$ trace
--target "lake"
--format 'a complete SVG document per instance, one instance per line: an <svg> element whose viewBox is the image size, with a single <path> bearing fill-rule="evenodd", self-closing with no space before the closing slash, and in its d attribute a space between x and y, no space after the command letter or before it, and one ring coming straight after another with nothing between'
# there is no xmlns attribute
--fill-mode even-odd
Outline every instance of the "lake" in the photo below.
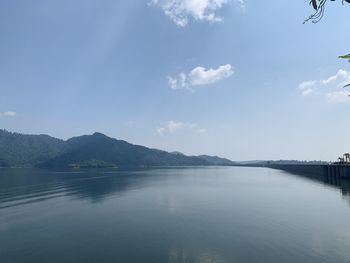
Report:
<svg viewBox="0 0 350 263"><path fill-rule="evenodd" d="M297 262L318 263L322 262L337 263L348 263L350 259L350 207L348 182L325 182L266 168L228 167L187 167L126 171L110 170L68 171L52 171L28 169L0 169L0 263L69 262L210 262L293 263Z"/></svg>

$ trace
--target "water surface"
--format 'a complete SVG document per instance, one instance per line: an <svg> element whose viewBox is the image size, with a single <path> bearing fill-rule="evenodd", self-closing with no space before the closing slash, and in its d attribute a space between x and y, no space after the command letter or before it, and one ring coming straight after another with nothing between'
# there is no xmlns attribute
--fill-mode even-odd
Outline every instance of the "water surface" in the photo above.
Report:
<svg viewBox="0 0 350 263"><path fill-rule="evenodd" d="M139 171L98 170L67 172L38 170L0 169L0 262L66 262L249 262L255 263L308 262L348 263L350 259L350 215L348 182L320 182L281 171L264 168L224 167L196 167L190 168L155 169Z"/></svg>

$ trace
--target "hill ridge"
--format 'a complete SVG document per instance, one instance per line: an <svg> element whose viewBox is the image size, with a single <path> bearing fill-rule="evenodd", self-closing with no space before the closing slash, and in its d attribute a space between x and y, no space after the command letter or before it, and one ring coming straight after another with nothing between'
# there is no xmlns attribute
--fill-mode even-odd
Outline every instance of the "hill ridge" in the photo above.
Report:
<svg viewBox="0 0 350 263"><path fill-rule="evenodd" d="M41 167L43 168L94 167L153 166L182 166L205 165L234 165L233 161L215 156L202 155L198 156L188 156L183 154L173 153L162 150L149 148L141 145L136 145L123 140L116 139L99 132L95 132L90 135L82 135L63 140L47 135L29 135L16 133L5 130L0 130L0 167Z"/></svg>

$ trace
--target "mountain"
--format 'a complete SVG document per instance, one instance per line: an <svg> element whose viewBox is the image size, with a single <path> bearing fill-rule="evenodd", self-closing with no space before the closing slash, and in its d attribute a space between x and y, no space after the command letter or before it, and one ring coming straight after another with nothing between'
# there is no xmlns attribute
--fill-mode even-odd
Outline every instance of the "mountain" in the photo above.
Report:
<svg viewBox="0 0 350 263"><path fill-rule="evenodd" d="M184 155L184 154L178 151L174 151L170 152L171 154Z"/></svg>
<svg viewBox="0 0 350 263"><path fill-rule="evenodd" d="M17 133L12 133L5 130L0 130L0 166L5 167L9 166L11 167L16 166L25 167L29 167L36 166L48 159L58 155L62 150L64 145L64 141L59 139L54 138L47 135L25 135Z"/></svg>
<svg viewBox="0 0 350 263"><path fill-rule="evenodd" d="M198 157L204 160L205 160L213 165L235 165L236 163L228 159L224 158L223 158L216 156L200 155Z"/></svg>
<svg viewBox="0 0 350 263"><path fill-rule="evenodd" d="M173 154L168 152L155 149L151 149L143 146L134 145L122 140L114 139L100 133L95 133L92 135L86 135L72 138L66 141L66 144L62 152L57 156L43 163L41 166L46 167L57 167L80 166L90 166L85 162L90 161L102 161L107 166L162 166L205 165L210 165L210 163L198 157L191 157L183 155Z"/></svg>
<svg viewBox="0 0 350 263"><path fill-rule="evenodd" d="M71 138L65 141L45 135L26 135L0 130L0 166L34 167L53 168L76 167L127 167L136 166L140 167L151 166L183 166L206 165L234 165L232 161L215 156L213 157L205 155L197 156L187 156L178 152L172 153L129 143L125 141L112 138L100 133L95 133L91 135L85 135Z"/></svg>

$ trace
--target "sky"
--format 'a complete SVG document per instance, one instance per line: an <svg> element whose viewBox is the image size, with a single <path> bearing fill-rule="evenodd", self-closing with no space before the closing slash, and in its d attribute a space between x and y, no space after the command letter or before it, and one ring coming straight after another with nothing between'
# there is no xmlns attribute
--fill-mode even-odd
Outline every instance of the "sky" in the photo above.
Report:
<svg viewBox="0 0 350 263"><path fill-rule="evenodd" d="M323 20L318 23L302 23L313 11L306 1L300 0L287 5L287 1L227 0L62 0L58 1L36 0L0 1L0 128L27 134L47 134L64 139L98 131L109 136L154 148L185 153L217 155L235 160L286 159L315 160L333 160L350 150L350 143L348 139L350 100L348 91L341 86L350 80L350 63L336 57L349 53L350 5L341 6L341 1L328 2Z"/></svg>

